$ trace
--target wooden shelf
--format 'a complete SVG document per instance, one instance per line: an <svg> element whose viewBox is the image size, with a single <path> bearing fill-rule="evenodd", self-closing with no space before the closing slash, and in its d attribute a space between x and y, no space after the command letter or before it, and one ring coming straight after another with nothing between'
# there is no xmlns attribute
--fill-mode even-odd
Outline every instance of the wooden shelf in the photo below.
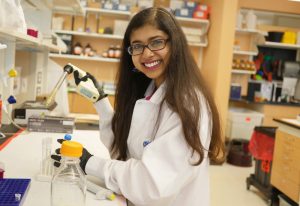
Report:
<svg viewBox="0 0 300 206"><path fill-rule="evenodd" d="M119 35L105 34L90 33L84 32L73 31L61 30L56 30L53 32L61 34L68 34L76 36L81 36L97 38L109 39L113 39L122 40L123 38L124 37Z"/></svg>
<svg viewBox="0 0 300 206"><path fill-rule="evenodd" d="M130 18L131 14L131 12L129 11L112 10L105 9L89 8L84 8L85 12L93 13L97 13L101 15L112 16L118 17L123 16Z"/></svg>
<svg viewBox="0 0 300 206"><path fill-rule="evenodd" d="M66 54L58 54L53 53L49 54L49 57L54 58L58 58L71 59L82 60L95 61L106 62L117 63L121 60L115 58L111 58L97 57L89 57L76 55Z"/></svg>
<svg viewBox="0 0 300 206"><path fill-rule="evenodd" d="M288 49L300 49L300 45L292 44L281 43L275 42L270 42L266 41L265 44L261 44L258 46L265 47L275 48Z"/></svg>
<svg viewBox="0 0 300 206"><path fill-rule="evenodd" d="M234 74L255 74L256 72L257 71L243 70L233 69L230 71Z"/></svg>
<svg viewBox="0 0 300 206"><path fill-rule="evenodd" d="M17 46L18 49L24 49L40 51L41 50L47 50L55 52L64 52L65 50L65 48L61 48L56 45L48 43L47 43L42 39L37 38L18 32L9 30L9 31L1 29L0 30L0 39L10 42L15 42Z"/></svg>

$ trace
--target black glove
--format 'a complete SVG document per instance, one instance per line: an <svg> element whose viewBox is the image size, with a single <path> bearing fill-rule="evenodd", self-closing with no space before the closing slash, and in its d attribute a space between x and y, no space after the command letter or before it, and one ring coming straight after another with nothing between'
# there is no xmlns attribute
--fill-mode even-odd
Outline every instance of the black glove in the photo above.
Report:
<svg viewBox="0 0 300 206"><path fill-rule="evenodd" d="M76 69L73 73L75 81L75 84L78 86L81 81L88 81L86 80L91 79L95 87L98 91L99 93L99 97L97 101L98 101L104 98L105 97L107 97L107 93L106 95L103 89L98 83L94 76L87 72L86 75L81 78L79 77L79 73Z"/></svg>
<svg viewBox="0 0 300 206"><path fill-rule="evenodd" d="M84 147L83 149L82 156L80 158L80 166L81 168L84 172L86 175L85 169L87 162L93 155L88 152ZM51 155L51 157L54 161L55 159L54 165L55 167L59 167L61 163L60 162L61 158L60 153L60 148L56 149L55 152L57 154ZM67 141L63 139L58 139L57 142L59 142L61 145L63 141Z"/></svg>

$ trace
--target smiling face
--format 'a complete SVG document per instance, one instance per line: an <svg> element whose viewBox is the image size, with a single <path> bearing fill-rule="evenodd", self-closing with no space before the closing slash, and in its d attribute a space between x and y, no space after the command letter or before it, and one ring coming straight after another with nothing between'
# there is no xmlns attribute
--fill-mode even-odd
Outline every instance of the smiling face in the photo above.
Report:
<svg viewBox="0 0 300 206"><path fill-rule="evenodd" d="M169 60L170 52L170 45L167 40L164 48L156 51L151 51L148 47L149 47L153 50L155 50L156 45L161 44L161 40L166 40L168 39L168 35L162 31L157 29L155 26L150 25L146 25L133 31L130 37L130 46L138 48L142 45L149 45L145 47L143 53L136 55L132 55L132 60L134 65L139 71L143 73L149 78L154 80L157 88L165 79L165 71Z"/></svg>

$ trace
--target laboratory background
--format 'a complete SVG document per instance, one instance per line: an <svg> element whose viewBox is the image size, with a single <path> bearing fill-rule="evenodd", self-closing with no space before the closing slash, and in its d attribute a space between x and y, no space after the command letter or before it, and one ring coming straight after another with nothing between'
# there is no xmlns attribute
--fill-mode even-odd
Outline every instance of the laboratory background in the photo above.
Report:
<svg viewBox="0 0 300 206"><path fill-rule="evenodd" d="M52 163L49 157L59 145L55 140L61 138L70 138L83 144L95 154L106 158L110 155L99 139L99 117L91 102L81 95L71 74L64 72L64 68L69 62L83 73L88 72L94 75L113 104L115 92L115 78L121 53L121 45L124 33L129 22L133 15L144 8L159 6L171 10L182 27L192 53L211 91L220 113L223 139L226 144L226 161L222 164L210 163L210 199L212 206L295 206L300 204L300 0L125 0L0 0L0 206L35 206L39 205L50 206L51 191L50 184L53 173ZM122 196L112 197L110 191L105 190L96 180L90 180L95 185L87 185L86 205L125 206L126 202Z"/></svg>

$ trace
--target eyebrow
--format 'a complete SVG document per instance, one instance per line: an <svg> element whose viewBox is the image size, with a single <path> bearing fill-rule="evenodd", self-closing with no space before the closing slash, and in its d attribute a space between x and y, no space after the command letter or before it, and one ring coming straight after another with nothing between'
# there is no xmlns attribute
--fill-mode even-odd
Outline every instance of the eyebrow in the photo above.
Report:
<svg viewBox="0 0 300 206"><path fill-rule="evenodd" d="M160 35L155 35L157 36L150 37L148 40L148 42L153 40L156 39L161 38L162 39L166 39L164 37ZM142 43L142 41L138 40L134 40L136 41L131 42L131 44L136 43Z"/></svg>

